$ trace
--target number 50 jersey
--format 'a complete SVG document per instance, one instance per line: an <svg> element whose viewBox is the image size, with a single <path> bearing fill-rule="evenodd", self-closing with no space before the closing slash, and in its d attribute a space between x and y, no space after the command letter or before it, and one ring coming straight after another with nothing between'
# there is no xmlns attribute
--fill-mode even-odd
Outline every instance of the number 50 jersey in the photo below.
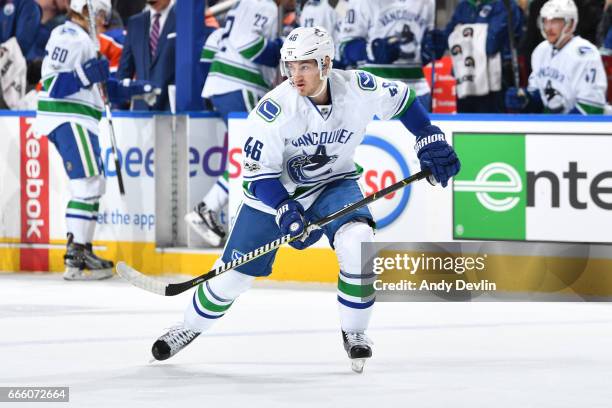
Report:
<svg viewBox="0 0 612 408"><path fill-rule="evenodd" d="M243 177L245 188L245 204L271 214L276 212L249 193L249 183L266 178L278 178L292 197L300 201L304 208L308 208L328 183L343 178L359 179L361 171L353 161L356 147L362 142L367 126L374 116L386 120L401 116L413 102L416 96L414 91L404 83L385 80L363 71L348 71L332 70L328 78L328 83L332 104L324 106L315 106L309 98L300 96L288 80L264 96L248 118L248 136L244 146Z"/></svg>

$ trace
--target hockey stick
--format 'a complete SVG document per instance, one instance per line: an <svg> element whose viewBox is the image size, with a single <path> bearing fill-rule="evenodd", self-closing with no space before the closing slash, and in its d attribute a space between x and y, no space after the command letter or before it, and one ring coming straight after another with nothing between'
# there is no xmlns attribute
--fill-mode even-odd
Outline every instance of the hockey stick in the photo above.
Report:
<svg viewBox="0 0 612 408"><path fill-rule="evenodd" d="M434 45L433 57L431 62L432 66L431 71L431 97L430 102L429 111L433 113L434 108L435 88L435 80L436 60L436 56L435 47ZM435 0L434 1L433 19L434 21L434 31L438 27L436 26L437 22L437 5Z"/></svg>
<svg viewBox="0 0 612 408"><path fill-rule="evenodd" d="M520 89L520 78L518 58L514 35L514 29L512 11L512 7L511 0L504 0L504 4L507 12L509 42L511 53L511 60L513 72L514 86Z"/></svg>
<svg viewBox="0 0 612 408"><path fill-rule="evenodd" d="M192 288L216 276L229 270L245 264L257 258L278 248L284 244L300 238L300 236L292 238L289 233L248 253L239 258L226 263L206 273L188 281L177 283L168 283L162 282L141 273L123 262L118 262L116 269L118 274L133 285L150 292L164 296L174 296ZM325 225L339 218L409 185L414 182L425 178L431 175L430 171L426 170L417 173L362 199L307 226L308 231Z"/></svg>
<svg viewBox="0 0 612 408"><path fill-rule="evenodd" d="M103 100L105 108L106 116L109 125L109 129L112 152L114 159L120 194L125 196L125 192L121 169L117 154L116 141L110 105L108 98L106 87L104 83L98 83L99 90ZM100 47L97 35L96 28L94 10L92 4L92 0L87 0L88 14L90 36L95 45L96 51L99 54Z"/></svg>

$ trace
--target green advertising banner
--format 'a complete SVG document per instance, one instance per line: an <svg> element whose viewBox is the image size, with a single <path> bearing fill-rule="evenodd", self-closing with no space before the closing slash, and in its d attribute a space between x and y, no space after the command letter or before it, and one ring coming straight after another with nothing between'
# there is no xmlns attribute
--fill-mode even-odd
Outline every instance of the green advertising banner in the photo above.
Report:
<svg viewBox="0 0 612 408"><path fill-rule="evenodd" d="M526 240L526 192L524 187L526 183L525 142L525 134L485 133L453 133L453 144L462 163L461 171L455 178L453 185L453 235L455 239L481 239Z"/></svg>

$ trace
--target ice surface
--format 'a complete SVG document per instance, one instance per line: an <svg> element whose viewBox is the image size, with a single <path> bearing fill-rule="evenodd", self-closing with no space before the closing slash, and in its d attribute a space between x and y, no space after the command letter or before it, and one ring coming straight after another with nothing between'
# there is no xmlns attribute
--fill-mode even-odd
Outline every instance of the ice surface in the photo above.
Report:
<svg viewBox="0 0 612 408"><path fill-rule="evenodd" d="M142 291L117 278L104 282L64 282L59 274L0 274L0 386L70 386L70 403L51 406L90 407L200 407L205 408L250 407L472 407L612 407L612 304L598 303L377 303L368 335L374 340L374 356L366 365L363 375L354 374L342 346L333 287L279 288L262 285L243 295L209 333L201 337L168 362L149 364L150 347L163 329L182 319L183 308L191 299L190 294L167 298ZM39 403L0 404L0 408L6 407L46 406Z"/></svg>

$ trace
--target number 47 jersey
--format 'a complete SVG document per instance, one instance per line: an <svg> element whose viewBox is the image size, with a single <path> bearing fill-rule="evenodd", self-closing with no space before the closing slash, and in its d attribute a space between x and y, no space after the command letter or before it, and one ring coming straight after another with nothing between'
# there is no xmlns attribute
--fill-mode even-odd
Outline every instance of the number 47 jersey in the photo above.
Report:
<svg viewBox="0 0 612 408"><path fill-rule="evenodd" d="M41 73L43 88L39 95L36 125L36 133L48 135L59 125L68 121L78 123L98 135L98 125L103 109L103 102L97 86L79 89L79 91L61 98L51 96L54 88L62 86L57 80L58 74L65 72L72 72L80 65L96 56L95 46L85 29L69 21L53 30L46 46L46 55L41 66Z"/></svg>
<svg viewBox="0 0 612 408"><path fill-rule="evenodd" d="M331 98L331 105L315 106L309 98L300 96L288 80L264 96L248 118L248 135L244 146L243 175L245 190L245 204L271 214L276 212L257 199L249 190L250 183L267 178L278 178L293 198L298 200L307 209L328 183L343 178L356 179L360 178L361 170L354 162L354 154L357 146L362 142L368 123L376 116L383 120L399 117L408 109L415 99L415 92L404 83L385 80L363 71L348 71L332 70L328 78L328 87Z"/></svg>

